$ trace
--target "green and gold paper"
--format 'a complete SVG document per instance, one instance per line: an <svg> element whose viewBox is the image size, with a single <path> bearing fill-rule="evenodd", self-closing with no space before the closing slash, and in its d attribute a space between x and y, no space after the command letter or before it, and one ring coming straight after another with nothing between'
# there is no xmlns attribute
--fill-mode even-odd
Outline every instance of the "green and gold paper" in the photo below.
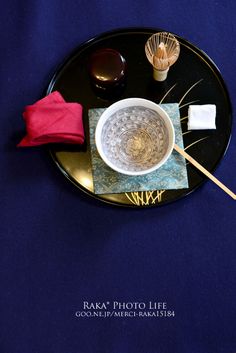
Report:
<svg viewBox="0 0 236 353"><path fill-rule="evenodd" d="M105 109L103 108L98 108L96 109L90 109L88 114L89 116L89 125L90 137L91 155L94 190L94 194L120 193L138 191L163 190L179 189L188 188L188 179L185 159L174 150L166 163L157 170L148 174L140 176L130 176L118 173L105 164L98 153L95 143L95 131L98 120ZM180 120L179 107L177 103L172 103L170 104L160 104L161 107L167 112L171 119L175 130L175 142L183 149L183 142L181 125Z"/></svg>

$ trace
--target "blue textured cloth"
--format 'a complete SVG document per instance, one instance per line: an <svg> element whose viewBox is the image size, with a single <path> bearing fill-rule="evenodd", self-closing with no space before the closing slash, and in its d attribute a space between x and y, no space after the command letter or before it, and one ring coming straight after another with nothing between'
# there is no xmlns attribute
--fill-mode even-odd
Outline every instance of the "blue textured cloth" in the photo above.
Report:
<svg viewBox="0 0 236 353"><path fill-rule="evenodd" d="M0 311L0 353L236 353L236 236L236 203L209 180L190 195L176 202L161 207L128 209L105 204L84 193L67 180L53 163L46 147L20 150L15 147L25 133L22 112L25 106L39 100L44 94L49 81L61 62L81 43L103 32L118 28L143 26L156 27L178 34L206 52L217 64L228 87L234 112L236 108L236 48L233 41L236 36L236 2L232 0L221 1L217 0L188 1L184 0L118 0L69 0L65 1L47 0L9 0L1 2L0 25L1 29L0 102L1 109L0 128ZM166 302L168 310L175 311L175 316L165 317L80 317L78 311L83 311L84 302L104 302L110 312L112 302ZM236 126L233 122L232 138L227 152L214 174L236 192ZM186 64L186 72L191 73L191 68ZM83 90L78 81L77 90Z"/></svg>
<svg viewBox="0 0 236 353"><path fill-rule="evenodd" d="M95 141L95 131L97 123L102 113L105 109L100 108L98 109L93 109L89 110L90 141L93 176L94 190L96 194L117 193L137 191L141 191L173 189L177 189L188 188L188 179L185 159L175 151L173 151L167 162L156 171L142 176L128 176L114 171L103 162L96 148ZM161 106L167 113L171 119L175 130L175 142L183 149L183 140L180 119L179 108L177 103L172 104L162 104Z"/></svg>

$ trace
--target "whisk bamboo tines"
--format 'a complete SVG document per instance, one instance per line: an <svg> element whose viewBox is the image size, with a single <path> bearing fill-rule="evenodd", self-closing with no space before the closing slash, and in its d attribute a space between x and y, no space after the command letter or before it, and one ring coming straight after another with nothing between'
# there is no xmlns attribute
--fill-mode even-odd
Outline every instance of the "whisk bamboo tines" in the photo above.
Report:
<svg viewBox="0 0 236 353"><path fill-rule="evenodd" d="M180 50L180 46L178 40L171 33L165 32L158 32L160 33L153 34L148 40L145 45L145 51L148 61L152 64L153 68L153 76L155 80L159 81L163 81L166 79L170 66L174 64L177 60L179 56Z"/></svg>

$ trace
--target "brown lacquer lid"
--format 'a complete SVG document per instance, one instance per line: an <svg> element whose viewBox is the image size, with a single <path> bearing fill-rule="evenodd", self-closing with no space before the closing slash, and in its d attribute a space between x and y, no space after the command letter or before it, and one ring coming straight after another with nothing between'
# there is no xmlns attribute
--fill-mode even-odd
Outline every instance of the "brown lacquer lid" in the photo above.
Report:
<svg viewBox="0 0 236 353"><path fill-rule="evenodd" d="M123 83L125 78L126 72L126 62L123 56L117 51L113 49L107 48L103 48L105 49L100 49L94 52L91 56L89 63L89 72L92 82L96 87L96 88L105 90L114 88L118 86Z"/></svg>

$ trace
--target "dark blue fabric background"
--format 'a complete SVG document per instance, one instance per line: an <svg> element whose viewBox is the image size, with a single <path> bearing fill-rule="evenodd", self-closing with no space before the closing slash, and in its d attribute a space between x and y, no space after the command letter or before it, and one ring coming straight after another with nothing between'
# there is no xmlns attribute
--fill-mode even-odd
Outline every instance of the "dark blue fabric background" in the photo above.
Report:
<svg viewBox="0 0 236 353"><path fill-rule="evenodd" d="M108 206L85 195L66 180L52 162L45 148L19 150L15 147L24 132L24 125L21 114L25 105L30 104L41 98L54 71L67 55L82 42L106 31L123 27L144 26L161 28L176 33L205 51L215 62L221 71L229 90L234 111L236 107L236 1L182 1L130 0L108 1L9 0L1 4L0 25L1 66L0 89L1 111L0 166L1 244L0 248L1 276L0 302L1 306L0 322L1 330L0 352L5 353L206 353L236 353L236 203L209 181L191 195L179 201L163 207L138 210L124 209ZM84 301L164 301L177 315L171 319L141 318L75 318L75 312L81 309ZM236 130L234 122L231 143L226 155L215 172L216 176L236 192Z"/></svg>

